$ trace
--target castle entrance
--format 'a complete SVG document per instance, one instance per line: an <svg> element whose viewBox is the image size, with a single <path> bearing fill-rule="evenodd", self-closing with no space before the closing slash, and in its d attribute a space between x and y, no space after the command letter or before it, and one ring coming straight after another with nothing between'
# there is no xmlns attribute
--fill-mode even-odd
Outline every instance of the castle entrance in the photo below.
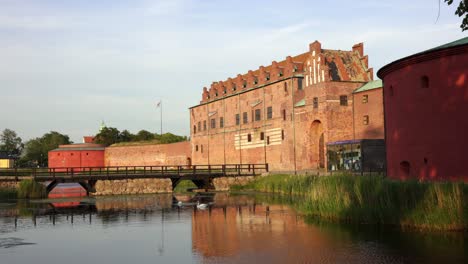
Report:
<svg viewBox="0 0 468 264"><path fill-rule="evenodd" d="M325 146L323 129L323 125L320 120L314 120L311 125L310 142L310 160L313 165L317 166L317 168L325 168Z"/></svg>

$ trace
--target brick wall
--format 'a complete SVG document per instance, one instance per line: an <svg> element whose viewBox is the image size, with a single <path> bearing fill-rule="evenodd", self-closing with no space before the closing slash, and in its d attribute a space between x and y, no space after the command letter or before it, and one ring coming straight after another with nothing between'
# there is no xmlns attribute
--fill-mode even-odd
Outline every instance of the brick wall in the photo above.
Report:
<svg viewBox="0 0 468 264"><path fill-rule="evenodd" d="M383 88L378 88L353 94L354 110L354 139L384 139L384 124L383 101ZM364 116L368 116L368 124L364 124ZM367 96L367 103L363 103L363 96Z"/></svg>
<svg viewBox="0 0 468 264"><path fill-rule="evenodd" d="M182 142L170 144L146 145L138 146L119 146L106 148L105 153L105 166L139 166L162 165L183 165L188 164L189 160L191 157L190 142L186 141L187 142Z"/></svg>

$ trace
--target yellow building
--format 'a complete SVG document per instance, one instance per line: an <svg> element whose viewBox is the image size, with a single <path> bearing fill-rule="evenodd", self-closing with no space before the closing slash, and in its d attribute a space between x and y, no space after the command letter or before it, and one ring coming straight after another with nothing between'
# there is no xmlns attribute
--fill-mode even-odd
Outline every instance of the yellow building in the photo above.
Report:
<svg viewBox="0 0 468 264"><path fill-rule="evenodd" d="M14 158L13 160L10 156L3 152L0 152L0 168L13 168L14 166Z"/></svg>

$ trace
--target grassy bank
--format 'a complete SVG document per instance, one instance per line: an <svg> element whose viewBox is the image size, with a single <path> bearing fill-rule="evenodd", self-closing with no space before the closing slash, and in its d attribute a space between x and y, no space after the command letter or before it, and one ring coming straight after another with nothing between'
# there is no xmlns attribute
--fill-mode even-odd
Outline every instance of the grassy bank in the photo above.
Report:
<svg viewBox="0 0 468 264"><path fill-rule="evenodd" d="M376 224L395 225L420 229L441 230L459 230L468 229L466 221L468 217L468 185L461 183L431 183L411 181L393 181L380 177L339 175L335 176L301 176L273 175L257 179L245 187L238 186L234 189L241 190L249 189L257 191L279 194L278 199L291 205L306 215L311 215L338 221L354 222L368 224Z"/></svg>
<svg viewBox="0 0 468 264"><path fill-rule="evenodd" d="M11 188L2 188L4 187L0 188L0 199L4 200L7 199L16 199L17 197L17 191L15 189Z"/></svg>
<svg viewBox="0 0 468 264"><path fill-rule="evenodd" d="M23 199L36 199L45 198L47 197L47 193L46 188L44 185L33 180L23 180L19 183L18 190L18 198Z"/></svg>

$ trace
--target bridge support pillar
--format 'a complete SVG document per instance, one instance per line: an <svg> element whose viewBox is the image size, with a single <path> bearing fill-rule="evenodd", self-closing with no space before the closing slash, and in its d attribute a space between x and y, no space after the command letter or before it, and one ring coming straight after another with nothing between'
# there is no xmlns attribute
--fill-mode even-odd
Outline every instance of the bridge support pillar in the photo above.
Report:
<svg viewBox="0 0 468 264"><path fill-rule="evenodd" d="M86 181L81 181L77 183L85 189L88 196L89 196L90 191L92 193L96 192L95 187L95 183L96 185L97 180L90 180Z"/></svg>
<svg viewBox="0 0 468 264"><path fill-rule="evenodd" d="M60 183L56 180L54 180L50 182L46 187L47 194L48 194Z"/></svg>

